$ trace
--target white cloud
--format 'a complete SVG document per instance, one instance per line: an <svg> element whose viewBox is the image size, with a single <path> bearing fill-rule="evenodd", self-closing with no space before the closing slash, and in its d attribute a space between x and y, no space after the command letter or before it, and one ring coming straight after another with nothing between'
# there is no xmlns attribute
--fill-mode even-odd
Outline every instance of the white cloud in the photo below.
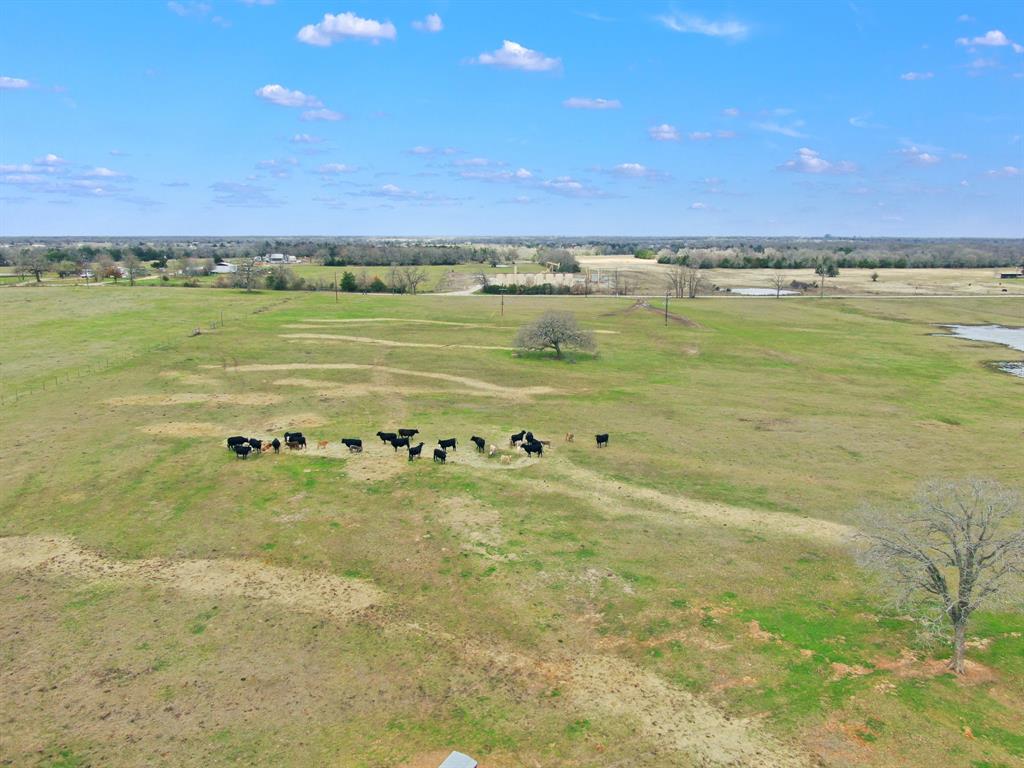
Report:
<svg viewBox="0 0 1024 768"><path fill-rule="evenodd" d="M831 173L835 174L852 173L856 171L856 167L852 162L842 161L835 163L830 162L821 157L817 151L805 147L798 149L796 158L776 167L779 170L815 174Z"/></svg>
<svg viewBox="0 0 1024 768"><path fill-rule="evenodd" d="M926 151L915 146L911 146L898 151L908 162L916 165L925 166L935 165L941 162L941 158L936 154Z"/></svg>
<svg viewBox="0 0 1024 768"><path fill-rule="evenodd" d="M621 102L617 99L590 98L580 97L571 97L562 102L562 107L573 109L601 110L614 109L618 109L622 107Z"/></svg>
<svg viewBox="0 0 1024 768"><path fill-rule="evenodd" d="M256 90L255 95L274 104L287 107L323 107L322 102L317 98L297 90L290 90L278 84L268 84Z"/></svg>
<svg viewBox="0 0 1024 768"><path fill-rule="evenodd" d="M52 153L48 153L34 161L36 165L51 166L57 166L65 164L67 161L57 155Z"/></svg>
<svg viewBox="0 0 1024 768"><path fill-rule="evenodd" d="M525 47L513 41L505 40L502 47L492 52L482 53L477 57L476 62L482 65L495 66L508 69L515 69L532 72L554 71L561 68L561 59L549 57L537 51Z"/></svg>
<svg viewBox="0 0 1024 768"><path fill-rule="evenodd" d="M408 150L410 154L423 156L433 154L435 150L431 147L419 145L415 146Z"/></svg>
<svg viewBox="0 0 1024 768"><path fill-rule="evenodd" d="M990 30L983 35L972 38L961 37L956 40L956 44L962 46L1011 47L1016 54L1024 53L1024 46L1011 41L1001 30Z"/></svg>
<svg viewBox="0 0 1024 768"><path fill-rule="evenodd" d="M958 161L968 160L968 155L963 153L953 153L950 155L950 159Z"/></svg>
<svg viewBox="0 0 1024 768"><path fill-rule="evenodd" d="M911 71L900 75L900 79L907 81L916 81L933 79L934 75L934 72L919 72Z"/></svg>
<svg viewBox="0 0 1024 768"><path fill-rule="evenodd" d="M986 69L997 67L998 65L995 59L991 58L978 58L971 61L967 66L968 74L971 76L978 76L983 74Z"/></svg>
<svg viewBox="0 0 1024 768"><path fill-rule="evenodd" d="M212 8L209 3L192 0L183 0L181 3L176 0L170 0L167 4L168 9L177 15L184 17L193 15L198 16L202 16L208 14Z"/></svg>
<svg viewBox="0 0 1024 768"><path fill-rule="evenodd" d="M316 121L328 121L332 122L346 119L346 114L325 108L318 108L320 109L307 110L303 112L300 119L305 122Z"/></svg>
<svg viewBox="0 0 1024 768"><path fill-rule="evenodd" d="M974 17L967 14L962 14L957 17L957 21L963 23L967 22L971 22L975 20Z"/></svg>
<svg viewBox="0 0 1024 768"><path fill-rule="evenodd" d="M701 141L708 140L712 138L712 133L705 131L695 131L688 134L689 139L695 141Z"/></svg>
<svg viewBox="0 0 1024 768"><path fill-rule="evenodd" d="M412 27L417 30L432 33L436 33L443 30L443 23L441 17L435 13L431 13L426 16L424 20L413 20Z"/></svg>
<svg viewBox="0 0 1024 768"><path fill-rule="evenodd" d="M27 79L5 76L0 76L0 89L7 90L15 90L26 89L30 87L30 83Z"/></svg>
<svg viewBox="0 0 1024 768"><path fill-rule="evenodd" d="M358 168L350 165L339 163L329 163L318 166L318 172L327 175L335 175L356 172Z"/></svg>
<svg viewBox="0 0 1024 768"><path fill-rule="evenodd" d="M381 39L394 40L397 34L395 26L389 21L381 22L376 20L361 18L350 12L335 15L326 12L321 22L303 26L296 35L300 42L315 46L326 47L349 38L370 40L377 44Z"/></svg>
<svg viewBox="0 0 1024 768"><path fill-rule="evenodd" d="M1021 168L1012 165L1008 165L996 170L990 170L986 172L986 175L993 177L1016 177L1021 176L1024 172Z"/></svg>
<svg viewBox="0 0 1024 768"><path fill-rule="evenodd" d="M298 133L293 135L289 141L296 144L315 144L322 143L323 139L320 137L306 133Z"/></svg>
<svg viewBox="0 0 1024 768"><path fill-rule="evenodd" d="M764 131L778 134L793 138L806 138L808 135L796 129L803 126L803 121L797 121L789 126L782 125L773 121L754 123L754 127Z"/></svg>
<svg viewBox="0 0 1024 768"><path fill-rule="evenodd" d="M681 138L678 129L668 123L654 126L648 129L649 136L656 141L677 141Z"/></svg>
<svg viewBox="0 0 1024 768"><path fill-rule="evenodd" d="M611 169L614 174L621 176L633 178L646 178L656 175L656 172L639 163L622 163L615 166Z"/></svg>
<svg viewBox="0 0 1024 768"><path fill-rule="evenodd" d="M461 171L459 174L460 178L472 180L495 182L527 182L533 179L534 174L525 168L519 168L514 171Z"/></svg>
<svg viewBox="0 0 1024 768"><path fill-rule="evenodd" d="M105 167L96 167L82 174L84 177L95 178L119 178L124 176L125 174L121 173Z"/></svg>
<svg viewBox="0 0 1024 768"><path fill-rule="evenodd" d="M729 117L735 117L739 116L740 112L739 108L732 107L730 108L726 108L722 110L722 115Z"/></svg>
<svg viewBox="0 0 1024 768"><path fill-rule="evenodd" d="M691 204L689 207L690 210L704 210L708 209L707 204L698 201Z"/></svg>
<svg viewBox="0 0 1024 768"><path fill-rule="evenodd" d="M736 41L744 40L749 36L750 28L747 24L737 21L709 21L697 16L675 13L657 17L659 21L670 30L683 33L693 33Z"/></svg>
<svg viewBox="0 0 1024 768"><path fill-rule="evenodd" d="M593 198L607 196L600 190L568 176L564 176L544 181L539 186L545 191L560 196L578 198Z"/></svg>

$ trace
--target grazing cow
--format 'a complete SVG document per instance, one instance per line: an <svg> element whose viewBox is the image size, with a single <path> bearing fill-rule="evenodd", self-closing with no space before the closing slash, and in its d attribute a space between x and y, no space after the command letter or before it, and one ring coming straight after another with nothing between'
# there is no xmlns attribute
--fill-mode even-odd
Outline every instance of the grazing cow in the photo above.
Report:
<svg viewBox="0 0 1024 768"><path fill-rule="evenodd" d="M227 447L229 450L234 448L236 445L240 445L248 442L248 438L241 436L232 436L227 439Z"/></svg>
<svg viewBox="0 0 1024 768"><path fill-rule="evenodd" d="M416 458L420 458L424 443L420 442L417 446L408 446L408 460L412 461Z"/></svg>
<svg viewBox="0 0 1024 768"><path fill-rule="evenodd" d="M570 432L568 432L565 436L565 442L569 443L574 442L574 433Z"/></svg>
<svg viewBox="0 0 1024 768"><path fill-rule="evenodd" d="M488 457L492 457L496 454L498 450L496 446L492 444L488 446Z"/></svg>
<svg viewBox="0 0 1024 768"><path fill-rule="evenodd" d="M252 449L248 443L243 443L234 445L233 448L237 458L245 460L252 450Z"/></svg>
<svg viewBox="0 0 1024 768"><path fill-rule="evenodd" d="M433 461L445 464L447 456L446 451L439 448L435 448L433 452Z"/></svg>
<svg viewBox="0 0 1024 768"><path fill-rule="evenodd" d="M404 447L408 448L410 444L409 438L405 437L397 437L389 441L396 453L399 447Z"/></svg>
<svg viewBox="0 0 1024 768"><path fill-rule="evenodd" d="M598 448L607 447L609 442L609 436L607 432L603 434L598 434L595 436L597 445Z"/></svg>
<svg viewBox="0 0 1024 768"><path fill-rule="evenodd" d="M299 440L297 438L302 438L303 434L300 432L284 432L284 442L286 443Z"/></svg>
<svg viewBox="0 0 1024 768"><path fill-rule="evenodd" d="M282 443L279 439L275 437L271 444L275 454L279 454Z"/></svg>
<svg viewBox="0 0 1024 768"><path fill-rule="evenodd" d="M344 438L340 441L347 447L350 452L362 452L362 443L361 439L351 438Z"/></svg>
<svg viewBox="0 0 1024 768"><path fill-rule="evenodd" d="M454 451L457 450L457 442L456 438L452 438L448 439L443 439L438 441L440 448L445 450L450 449Z"/></svg>
<svg viewBox="0 0 1024 768"><path fill-rule="evenodd" d="M329 440L318 440L317 445L317 450L322 450L327 448L329 444Z"/></svg>
<svg viewBox="0 0 1024 768"><path fill-rule="evenodd" d="M511 464L511 458L513 457L506 455L502 455L500 458L500 463L504 465L508 465Z"/></svg>
<svg viewBox="0 0 1024 768"><path fill-rule="evenodd" d="M528 457L535 453L539 456L543 456L543 446L541 443L534 441L535 442L524 443L523 447L526 452Z"/></svg>
<svg viewBox="0 0 1024 768"><path fill-rule="evenodd" d="M471 436L471 441L476 445L478 452L483 453L485 449L486 441L481 437L475 436Z"/></svg>
<svg viewBox="0 0 1024 768"><path fill-rule="evenodd" d="M399 436L409 438L413 437L420 432L418 429L399 429L398 432Z"/></svg>
<svg viewBox="0 0 1024 768"><path fill-rule="evenodd" d="M398 437L397 433L385 432L379 431L375 434L381 439L382 443L386 443Z"/></svg>
<svg viewBox="0 0 1024 768"><path fill-rule="evenodd" d="M291 450L304 450L306 447L306 438L300 434L294 433L290 437L292 439L286 440L286 446Z"/></svg>
<svg viewBox="0 0 1024 768"><path fill-rule="evenodd" d="M263 441L259 439L250 438L248 442L251 447L255 453L262 453L262 447Z"/></svg>
<svg viewBox="0 0 1024 768"><path fill-rule="evenodd" d="M510 436L510 445L515 446L522 441L526 433L524 430Z"/></svg>

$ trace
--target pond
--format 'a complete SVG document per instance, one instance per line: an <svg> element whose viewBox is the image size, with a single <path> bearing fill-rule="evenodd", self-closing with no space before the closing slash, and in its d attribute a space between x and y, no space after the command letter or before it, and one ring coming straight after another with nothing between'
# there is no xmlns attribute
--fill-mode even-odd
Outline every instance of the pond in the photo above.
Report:
<svg viewBox="0 0 1024 768"><path fill-rule="evenodd" d="M951 336L962 339L999 344L1018 351L1024 352L1024 328L1014 328L997 325L944 325L952 331ZM1009 362L998 362L994 364L997 368L1018 377L1024 378L1024 361L1011 361Z"/></svg>
<svg viewBox="0 0 1024 768"><path fill-rule="evenodd" d="M777 291L773 288L731 288L730 293L746 296L776 296ZM781 296L800 295L800 291L782 290L778 292Z"/></svg>

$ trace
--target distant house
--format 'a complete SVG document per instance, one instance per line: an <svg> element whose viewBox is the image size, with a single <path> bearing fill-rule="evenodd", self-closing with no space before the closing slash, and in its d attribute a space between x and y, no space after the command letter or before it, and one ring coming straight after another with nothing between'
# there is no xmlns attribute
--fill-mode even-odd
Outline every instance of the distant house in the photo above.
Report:
<svg viewBox="0 0 1024 768"><path fill-rule="evenodd" d="M210 272L213 274L232 274L238 272L238 265L223 262L215 265Z"/></svg>
<svg viewBox="0 0 1024 768"><path fill-rule="evenodd" d="M1000 272L1000 279L1013 279L1024 278L1024 272Z"/></svg>
<svg viewBox="0 0 1024 768"><path fill-rule="evenodd" d="M265 255L263 260L267 263L272 264L293 264L298 262L298 260L294 255L278 253L265 254Z"/></svg>

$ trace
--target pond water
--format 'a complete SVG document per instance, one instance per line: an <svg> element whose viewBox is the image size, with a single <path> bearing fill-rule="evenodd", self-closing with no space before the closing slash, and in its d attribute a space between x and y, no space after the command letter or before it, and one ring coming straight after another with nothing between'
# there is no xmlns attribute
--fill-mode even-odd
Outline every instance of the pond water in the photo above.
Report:
<svg viewBox="0 0 1024 768"><path fill-rule="evenodd" d="M730 293L746 296L776 296L776 290L772 288L731 288ZM799 295L799 291L782 290L778 293L783 296L792 295Z"/></svg>
<svg viewBox="0 0 1024 768"><path fill-rule="evenodd" d="M1002 345L1018 351L1024 352L1024 328L1013 328L996 325L948 325L953 337ZM1018 377L1024 378L1024 361L995 362L994 366L1005 372Z"/></svg>

